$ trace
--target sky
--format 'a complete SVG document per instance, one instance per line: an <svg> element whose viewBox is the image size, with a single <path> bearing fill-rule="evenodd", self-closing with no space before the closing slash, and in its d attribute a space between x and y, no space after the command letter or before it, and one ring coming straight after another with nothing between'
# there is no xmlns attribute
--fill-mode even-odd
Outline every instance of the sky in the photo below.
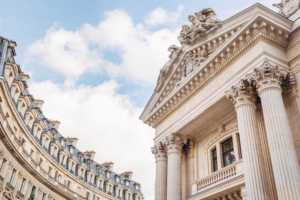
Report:
<svg viewBox="0 0 300 200"><path fill-rule="evenodd" d="M53 0L49 1L31 0L12 0L10 1L1 1L0 24L0 36L16 41L18 45L16 49L17 54L16 61L25 73L29 74L31 78L28 82L30 92L33 96L44 100L43 112L47 118L60 120L61 124L59 130L62 135L77 137L78 141L77 146L81 151L90 150L96 151L95 161L102 163L106 161L114 161L114 172L121 173L129 170L133 171L133 180L142 183L142 191L146 200L154 200L155 160L150 149L153 144L154 130L138 119L154 90L159 70L168 60L168 47L174 44L179 45L177 37L183 24L189 24L187 16L208 7L213 8L221 21L225 20L257 2L253 0L212 0L208 1L198 0L154 0L148 1L126 0ZM271 3L280 3L273 0L262 0L259 3L277 12Z"/></svg>

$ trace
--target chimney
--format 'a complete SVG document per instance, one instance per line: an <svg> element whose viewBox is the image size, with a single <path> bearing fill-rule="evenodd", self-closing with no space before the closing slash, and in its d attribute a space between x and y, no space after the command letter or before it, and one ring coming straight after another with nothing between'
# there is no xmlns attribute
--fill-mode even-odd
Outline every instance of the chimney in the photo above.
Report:
<svg viewBox="0 0 300 200"><path fill-rule="evenodd" d="M77 138L68 136L66 139L67 141L71 143L75 148L78 140Z"/></svg>
<svg viewBox="0 0 300 200"><path fill-rule="evenodd" d="M84 152L85 155L89 157L90 157L93 161L96 153L96 152L92 150L88 150Z"/></svg>
<svg viewBox="0 0 300 200"><path fill-rule="evenodd" d="M106 168L107 168L112 171L113 169L113 167L114 163L110 161L111 162L106 162L100 165L102 166Z"/></svg>
<svg viewBox="0 0 300 200"><path fill-rule="evenodd" d="M34 102L35 105L42 110L42 109L44 102L43 100L39 99L35 99Z"/></svg>
<svg viewBox="0 0 300 200"><path fill-rule="evenodd" d="M49 120L52 125L52 127L53 125L55 129L58 130L60 125L60 122L57 120L53 120L51 119Z"/></svg>
<svg viewBox="0 0 300 200"><path fill-rule="evenodd" d="M132 178L132 174L134 173L130 171L126 171L120 174L120 175L125 177L131 180Z"/></svg>

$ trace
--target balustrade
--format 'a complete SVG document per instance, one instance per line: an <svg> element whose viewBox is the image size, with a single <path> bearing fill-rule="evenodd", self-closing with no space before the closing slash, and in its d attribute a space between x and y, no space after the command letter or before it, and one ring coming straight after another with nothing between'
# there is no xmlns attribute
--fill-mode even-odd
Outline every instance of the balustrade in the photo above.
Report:
<svg viewBox="0 0 300 200"><path fill-rule="evenodd" d="M218 183L232 178L240 174L240 169L239 165L243 164L239 161L226 167L205 177L201 179L196 181L197 185L197 189L198 191L206 188L212 185L214 185L218 184Z"/></svg>

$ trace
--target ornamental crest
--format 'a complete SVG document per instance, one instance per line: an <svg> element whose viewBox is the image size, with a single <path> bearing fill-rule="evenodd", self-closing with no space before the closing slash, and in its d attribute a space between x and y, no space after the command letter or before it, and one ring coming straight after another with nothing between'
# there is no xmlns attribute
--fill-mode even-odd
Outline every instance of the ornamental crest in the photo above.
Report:
<svg viewBox="0 0 300 200"><path fill-rule="evenodd" d="M217 16L212 8L206 8L201 11L195 13L195 15L189 15L188 17L189 21L193 24L189 25L183 25L179 36L178 37L179 42L183 45L184 44L190 44L194 43L195 39L209 33L210 32L214 30L221 25L221 21L217 18Z"/></svg>
<svg viewBox="0 0 300 200"><path fill-rule="evenodd" d="M291 16L293 14L298 10L300 9L300 0L282 0L281 3L275 4L272 5L280 9L279 14L282 15L287 18Z"/></svg>

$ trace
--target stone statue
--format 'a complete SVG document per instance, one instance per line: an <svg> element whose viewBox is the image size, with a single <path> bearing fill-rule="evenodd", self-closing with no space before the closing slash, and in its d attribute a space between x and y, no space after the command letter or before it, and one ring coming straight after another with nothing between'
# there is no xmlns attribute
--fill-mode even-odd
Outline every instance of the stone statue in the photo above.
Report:
<svg viewBox="0 0 300 200"><path fill-rule="evenodd" d="M300 9L300 0L281 0L281 3L273 4L273 6L277 7L280 11L279 10L279 14L287 18L291 16L293 14L298 10Z"/></svg>
<svg viewBox="0 0 300 200"><path fill-rule="evenodd" d="M172 64L178 55L181 51L179 47L175 45L171 45L168 49L168 50L170 53L169 58L170 58L168 62L162 67L159 73L158 80L157 78L157 83L155 91L158 92L159 92L163 85L165 77L169 70Z"/></svg>
<svg viewBox="0 0 300 200"><path fill-rule="evenodd" d="M187 76L192 72L196 69L195 68L199 67L203 61L204 62L208 57L208 52L206 49L202 49L199 54L193 53L192 51L188 52L184 58L184 64L183 66L180 80L178 81L176 85L178 86L185 78Z"/></svg>
<svg viewBox="0 0 300 200"><path fill-rule="evenodd" d="M188 17L189 21L193 24L189 25L183 25L179 36L178 37L179 42L182 44L192 44L195 40L198 37L208 33L212 31L216 28L221 24L221 22L217 17L217 16L214 11L210 8L206 8L201 11L195 13L195 15L189 15Z"/></svg>

